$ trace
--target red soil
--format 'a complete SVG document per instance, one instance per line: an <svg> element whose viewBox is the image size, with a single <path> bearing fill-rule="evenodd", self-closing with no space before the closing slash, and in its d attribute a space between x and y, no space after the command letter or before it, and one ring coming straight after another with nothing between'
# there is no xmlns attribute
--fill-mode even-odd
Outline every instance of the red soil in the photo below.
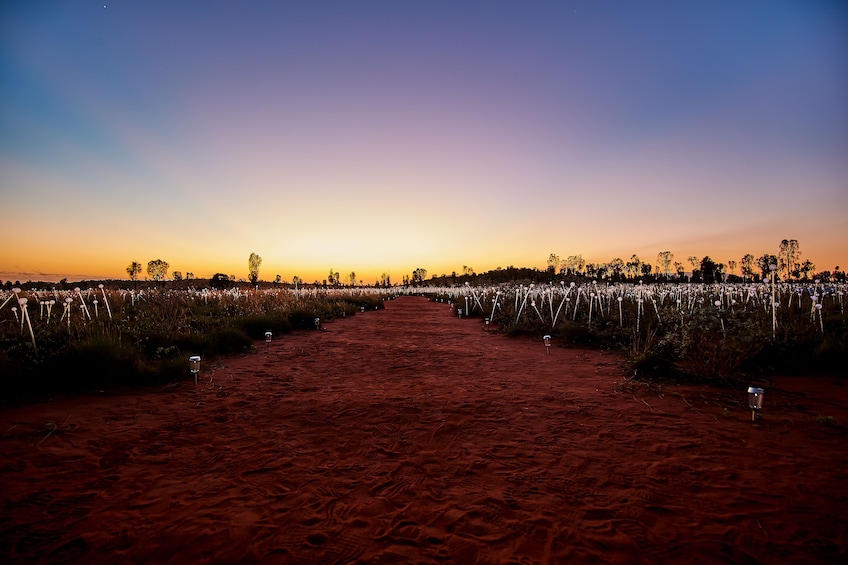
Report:
<svg viewBox="0 0 848 565"><path fill-rule="evenodd" d="M814 563L844 560L848 554L848 483L845 478L848 392L836 379L780 379L766 391L761 422L753 426L745 390L729 392L694 386L649 387L626 381L619 356L563 347L556 340L548 355L540 339L508 338L484 332L481 321L451 318L447 305L407 296L388 303L385 309L331 322L324 332L302 332L257 344L257 352L203 368L199 386L188 379L171 389L123 395L78 397L0 411L0 552L8 562L153 563L430 563ZM834 416L836 426L817 421L817 415Z"/></svg>

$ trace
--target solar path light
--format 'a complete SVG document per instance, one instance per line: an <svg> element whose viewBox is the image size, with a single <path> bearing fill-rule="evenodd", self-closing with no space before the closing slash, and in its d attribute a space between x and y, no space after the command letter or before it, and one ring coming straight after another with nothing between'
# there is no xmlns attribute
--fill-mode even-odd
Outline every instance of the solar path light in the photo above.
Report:
<svg viewBox="0 0 848 565"><path fill-rule="evenodd" d="M546 348L546 350L548 354L550 353L551 341L551 336L546 334L543 338L544 344Z"/></svg>
<svg viewBox="0 0 848 565"><path fill-rule="evenodd" d="M200 370L201 357L196 355L189 357L189 364L190 370L194 377L195 381L195 385L197 385L198 379L198 374Z"/></svg>
<svg viewBox="0 0 848 565"><path fill-rule="evenodd" d="M756 387L748 387L749 401L749 405L752 410L752 421L756 422L757 416L757 412L762 409L764 389Z"/></svg>

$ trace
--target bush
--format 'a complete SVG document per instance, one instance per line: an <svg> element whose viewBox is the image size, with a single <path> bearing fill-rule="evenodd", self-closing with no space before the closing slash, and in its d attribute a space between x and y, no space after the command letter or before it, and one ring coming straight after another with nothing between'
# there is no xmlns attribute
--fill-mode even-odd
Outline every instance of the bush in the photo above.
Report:
<svg viewBox="0 0 848 565"><path fill-rule="evenodd" d="M216 273L210 278L209 284L212 289L228 289L232 288L233 284L228 275L221 273Z"/></svg>

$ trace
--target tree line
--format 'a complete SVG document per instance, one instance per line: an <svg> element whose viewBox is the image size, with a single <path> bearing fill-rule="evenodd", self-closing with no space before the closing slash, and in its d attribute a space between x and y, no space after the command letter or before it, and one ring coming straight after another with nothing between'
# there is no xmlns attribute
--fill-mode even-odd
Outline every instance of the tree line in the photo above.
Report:
<svg viewBox="0 0 848 565"><path fill-rule="evenodd" d="M725 263L718 262L709 257L687 256L686 261L691 268L690 275L686 276L686 269L682 261L675 261L675 255L669 251L662 251L657 254L656 263L644 262L635 254L627 261L617 258L605 263L587 263L579 254L562 259L555 253L550 254L547 263L547 271L551 274L557 274L620 281L649 277L653 280L669 280L711 283L716 282L742 282L758 280L770 276L773 271L780 280L810 280L814 275L825 280L845 280L845 273L837 266L831 271L816 272L816 266L809 260L801 260L800 243L794 239L785 239L780 242L777 254L765 253L756 258L753 254L745 254L740 261L730 260Z"/></svg>
<svg viewBox="0 0 848 565"><path fill-rule="evenodd" d="M837 266L832 270L816 271L816 266L809 259L803 260L800 244L797 239L782 239L776 253L764 253L757 257L749 253L737 260L729 260L725 263L716 261L709 256L689 256L679 261L671 251L660 251L654 262L641 260L635 253L627 261L617 257L608 262L587 262L580 253L562 258L554 252L549 255L546 269L510 266L505 268L500 267L478 275L472 267L463 265L460 273L434 275L428 279L429 271L421 266L401 279L403 285L417 285L426 282L437 285L454 285L472 281L478 284L493 284L522 281L548 281L551 275L577 279L586 278L618 282L642 280L646 282L658 281L687 282L739 282L758 281L775 274L781 281L818 279L822 281L847 282L846 273ZM150 281L161 283L168 279L170 264L162 259L153 259L146 266L134 260L125 268L130 280L136 283L145 269ZM311 285L329 287L366 285L354 270L344 276L330 267L327 277L321 281L314 281ZM247 281L258 286L262 259L257 253L249 253ZM215 273L209 280L210 286L218 288L233 286L238 280L234 274ZM196 280L194 273L175 270L170 274L173 281ZM391 274L386 271L374 281L374 286L393 286ZM291 281L292 286L298 287L307 283L301 277L294 275ZM281 275L277 274L271 282L276 285L284 284ZM7 281L4 286L12 289L12 281ZM17 280L13 286L21 286Z"/></svg>

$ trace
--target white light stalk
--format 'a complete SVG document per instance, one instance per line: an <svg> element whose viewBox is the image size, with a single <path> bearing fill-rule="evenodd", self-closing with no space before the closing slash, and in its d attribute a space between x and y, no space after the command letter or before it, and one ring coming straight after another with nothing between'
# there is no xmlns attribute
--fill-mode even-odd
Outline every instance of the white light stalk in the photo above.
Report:
<svg viewBox="0 0 848 565"><path fill-rule="evenodd" d="M106 306L107 310L110 320L112 319L112 315L110 306L106 295L104 285L100 284L98 285L101 291L103 296L103 300Z"/></svg>
<svg viewBox="0 0 848 565"><path fill-rule="evenodd" d="M27 298L22 298L18 301L22 308L22 322L25 318L30 333L33 347L34 351L38 352L37 351L36 343L35 341L34 334L27 308Z"/></svg>
<svg viewBox="0 0 848 565"><path fill-rule="evenodd" d="M77 287L73 290L75 290L79 296L81 301L81 305L82 309L90 321L92 319L91 317L83 296L79 287Z"/></svg>

